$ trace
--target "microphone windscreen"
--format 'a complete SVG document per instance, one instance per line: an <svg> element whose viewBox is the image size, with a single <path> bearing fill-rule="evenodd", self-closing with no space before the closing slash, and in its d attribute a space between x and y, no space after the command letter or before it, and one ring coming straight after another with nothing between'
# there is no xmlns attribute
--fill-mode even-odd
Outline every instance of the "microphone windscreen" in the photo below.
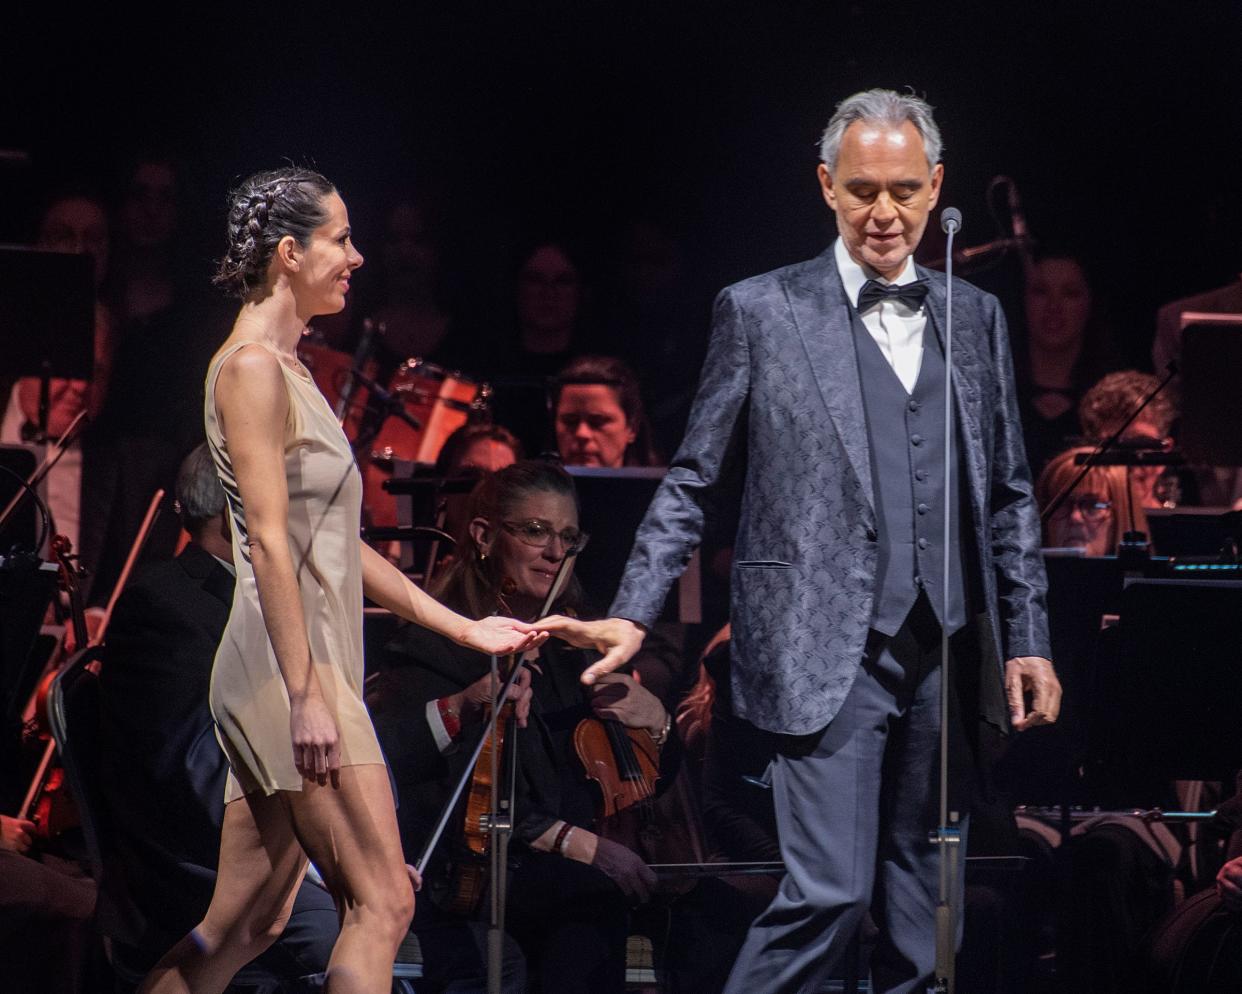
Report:
<svg viewBox="0 0 1242 994"><path fill-rule="evenodd" d="M944 209L941 215L941 224L942 230L946 233L955 232L960 229L962 222L962 214L957 208L949 207Z"/></svg>

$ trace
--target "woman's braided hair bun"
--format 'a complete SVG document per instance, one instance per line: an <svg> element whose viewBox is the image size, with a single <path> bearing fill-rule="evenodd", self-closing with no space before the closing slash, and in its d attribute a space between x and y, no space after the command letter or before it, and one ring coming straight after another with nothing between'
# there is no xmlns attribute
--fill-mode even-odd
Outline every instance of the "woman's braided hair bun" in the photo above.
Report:
<svg viewBox="0 0 1242 994"><path fill-rule="evenodd" d="M313 231L327 221L327 212L323 205L324 198L335 191L333 185L319 173L295 166L253 174L230 193L227 231L228 247L218 266L213 282L231 294L243 298L248 297L265 284L269 265L281 239L289 235L305 248Z"/></svg>

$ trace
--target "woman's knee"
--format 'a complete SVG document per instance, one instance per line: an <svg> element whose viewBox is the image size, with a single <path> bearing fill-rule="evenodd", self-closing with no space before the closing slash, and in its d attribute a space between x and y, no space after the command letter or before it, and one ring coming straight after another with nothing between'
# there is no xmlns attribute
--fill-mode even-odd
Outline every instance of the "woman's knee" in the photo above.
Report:
<svg viewBox="0 0 1242 994"><path fill-rule="evenodd" d="M347 903L343 913L344 925L356 924L364 927L377 935L382 935L395 945L400 943L408 931L413 918L415 901L412 885L404 875L373 890L374 900L353 904Z"/></svg>

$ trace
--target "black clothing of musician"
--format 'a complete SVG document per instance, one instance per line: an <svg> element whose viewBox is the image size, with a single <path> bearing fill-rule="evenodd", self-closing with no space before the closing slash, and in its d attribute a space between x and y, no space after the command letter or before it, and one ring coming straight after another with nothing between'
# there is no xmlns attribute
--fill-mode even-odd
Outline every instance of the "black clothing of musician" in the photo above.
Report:
<svg viewBox="0 0 1242 994"><path fill-rule="evenodd" d="M572 734L579 721L590 714L589 692L577 679L588 663L585 653L549 641L531 664L533 698L528 726L517 733L518 768L506 927L527 957L532 991L600 993L623 990L630 902L615 881L596 866L531 846L561 821L583 834L594 825L596 798L574 754ZM436 701L463 690L487 674L490 659L416 626L408 626L389 645L376 673L368 680L366 700L397 785L399 827L407 861L416 862L485 725L480 721L464 727L450 740ZM418 903L414 928L422 935L460 918L445 910L453 857L462 853L464 801L425 874L424 899ZM667 671L668 663L658 649L636 660L635 667ZM425 971L436 972L436 950L424 939ZM675 762L675 748L664 748L661 761Z"/></svg>

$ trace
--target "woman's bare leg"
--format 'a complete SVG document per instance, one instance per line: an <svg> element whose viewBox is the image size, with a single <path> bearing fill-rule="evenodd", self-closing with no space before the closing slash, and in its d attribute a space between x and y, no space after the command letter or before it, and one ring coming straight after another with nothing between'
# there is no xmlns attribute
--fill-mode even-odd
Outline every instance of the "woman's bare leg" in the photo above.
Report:
<svg viewBox="0 0 1242 994"><path fill-rule="evenodd" d="M226 804L222 828L219 868L211 902L204 920L160 960L139 989L139 994L212 994L226 989L236 972L269 947L285 928L307 861L293 829L288 805L280 793L269 796L256 793Z"/></svg>
<svg viewBox="0 0 1242 994"><path fill-rule="evenodd" d="M329 964L326 990L332 994L383 994L391 989L393 961L413 915L414 897L401 848L392 793L386 769L381 765L342 767L339 788L307 782L301 793L286 793L297 838L322 875L341 912L342 927Z"/></svg>

